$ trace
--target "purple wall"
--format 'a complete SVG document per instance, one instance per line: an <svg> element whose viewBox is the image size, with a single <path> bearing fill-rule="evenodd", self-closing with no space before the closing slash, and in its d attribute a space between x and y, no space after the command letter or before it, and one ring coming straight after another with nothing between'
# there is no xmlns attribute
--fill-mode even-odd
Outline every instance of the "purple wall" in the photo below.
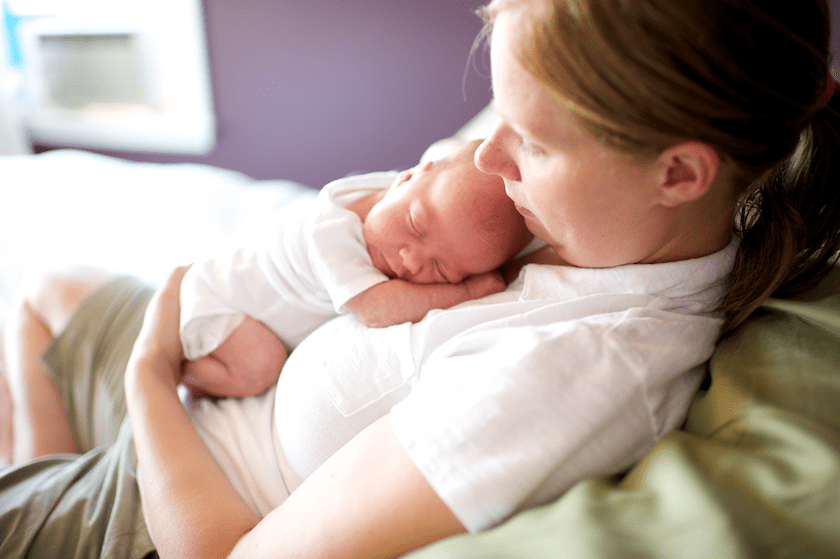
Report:
<svg viewBox="0 0 840 559"><path fill-rule="evenodd" d="M202 158L105 152L130 159L166 162L185 161L206 163L245 172L252 177L292 179L316 187L352 172L406 168L416 163L425 148L436 140L452 134L490 101L489 65L480 50L475 67L468 63L470 48L482 24L474 12L483 0L204 0L207 39L217 119L217 143L212 152Z"/></svg>
<svg viewBox="0 0 840 559"><path fill-rule="evenodd" d="M105 152L130 159L166 162L187 161L205 163L238 170L259 179L276 178L291 179L316 187L352 172L405 168L414 164L427 145L456 131L491 100L489 69L484 53L480 48L474 65L469 62L470 47L482 24L474 12L485 0L203 0L218 130L217 146L205 157L183 157ZM831 5L835 30L840 23L840 1ZM833 33L833 51L840 54L840 33ZM833 64L834 75L840 79L840 59Z"/></svg>

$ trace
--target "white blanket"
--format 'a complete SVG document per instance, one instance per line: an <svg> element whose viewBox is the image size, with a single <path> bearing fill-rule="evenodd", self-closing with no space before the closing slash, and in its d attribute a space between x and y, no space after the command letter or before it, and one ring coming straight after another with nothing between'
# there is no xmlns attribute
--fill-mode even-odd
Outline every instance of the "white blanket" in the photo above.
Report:
<svg viewBox="0 0 840 559"><path fill-rule="evenodd" d="M159 281L172 266L214 254L220 249L241 244L256 235L264 234L272 220L282 219L283 212L294 211L314 197L315 190L288 181L256 181L239 173L202 165L168 165L137 163L71 150L59 150L36 156L0 157L0 321L4 317L14 293L25 274L64 265L91 264L118 272L132 273L152 282Z"/></svg>
<svg viewBox="0 0 840 559"><path fill-rule="evenodd" d="M72 150L58 150L35 156L0 156L0 331L11 299L25 274L64 265L87 264L136 275L153 282L158 281L172 266L216 254L220 248L239 246L255 235L264 234L270 219L281 219L285 211L297 211L298 205L312 199L317 191L289 181L257 181L239 173L209 166L188 164L170 165L138 163ZM455 135L465 139L485 138L491 131L496 116L489 105ZM431 146L422 159L433 159L447 150L445 144Z"/></svg>

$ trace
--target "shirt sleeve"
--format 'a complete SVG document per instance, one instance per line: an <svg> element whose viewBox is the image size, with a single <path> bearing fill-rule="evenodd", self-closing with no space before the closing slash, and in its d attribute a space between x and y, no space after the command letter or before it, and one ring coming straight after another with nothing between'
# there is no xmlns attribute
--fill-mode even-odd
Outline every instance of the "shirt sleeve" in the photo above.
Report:
<svg viewBox="0 0 840 559"><path fill-rule="evenodd" d="M501 522L520 509L550 502L582 478L622 471L636 460L662 433L680 422L699 379L699 371L686 371L706 360L705 346L696 356L674 355L672 337L658 335L666 328L686 328L681 334L687 341L708 329L708 325L698 329L663 316L634 317L630 312L533 327L510 324L504 327L466 332L437 347L421 365L420 378L410 396L392 408L391 419L396 435L427 480L470 532L481 531Z"/></svg>

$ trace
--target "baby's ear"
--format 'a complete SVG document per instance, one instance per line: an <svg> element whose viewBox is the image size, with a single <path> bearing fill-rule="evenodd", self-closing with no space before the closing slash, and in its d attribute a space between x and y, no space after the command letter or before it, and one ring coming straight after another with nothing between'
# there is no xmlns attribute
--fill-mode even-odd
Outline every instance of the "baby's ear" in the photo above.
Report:
<svg viewBox="0 0 840 559"><path fill-rule="evenodd" d="M415 173L422 171L426 171L430 169L434 166L434 161L427 161L427 162L417 165L409 169L407 169L399 173L397 178L393 186L398 186L406 182L412 178Z"/></svg>
<svg viewBox="0 0 840 559"><path fill-rule="evenodd" d="M392 185L392 189L393 188L397 187L406 182L412 177L415 171L415 168L411 168L401 171Z"/></svg>
<svg viewBox="0 0 840 559"><path fill-rule="evenodd" d="M658 156L657 161L659 169L659 194L657 201L667 207L674 207L684 203L699 199L708 192L718 177L721 166L721 158L717 151L711 145L698 141L688 141L672 145L667 148Z"/></svg>

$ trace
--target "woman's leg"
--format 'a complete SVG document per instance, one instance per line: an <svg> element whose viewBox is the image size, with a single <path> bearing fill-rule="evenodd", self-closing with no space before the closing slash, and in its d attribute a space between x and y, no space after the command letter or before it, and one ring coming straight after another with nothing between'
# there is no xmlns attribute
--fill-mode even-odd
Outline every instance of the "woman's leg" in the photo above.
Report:
<svg viewBox="0 0 840 559"><path fill-rule="evenodd" d="M95 557L135 559L151 559L154 547L145 525L136 476L136 460L130 426L126 420L116 440L111 445L102 445L82 455L56 455L18 465L0 469L0 556L4 559L43 558L84 559Z"/></svg>
<svg viewBox="0 0 840 559"><path fill-rule="evenodd" d="M44 276L27 283L16 304L8 345L11 351L10 384L15 384L14 397L22 402L16 410L22 418L15 421L15 429L28 441L29 455L54 452L69 441L83 450L93 449L81 455L58 455L0 469L0 557L10 559L28 557L124 557L128 559L146 559L157 556L145 525L136 477L137 466L129 421L124 420L123 370L153 290L135 278L125 277L109 281L109 274L89 269L76 269ZM47 414L64 426L65 437L45 436L57 426L41 417ZM52 396L52 406L39 402L39 391ZM45 426L39 434L38 423ZM28 413L19 413L24 405Z"/></svg>
<svg viewBox="0 0 840 559"><path fill-rule="evenodd" d="M7 374L13 405L13 462L18 463L48 454L74 452L78 450L60 392L53 378L46 371L41 361L41 354L52 339L62 331L80 304L94 291L113 278L109 273L93 268L79 267L43 275L25 282L8 317L5 342Z"/></svg>

